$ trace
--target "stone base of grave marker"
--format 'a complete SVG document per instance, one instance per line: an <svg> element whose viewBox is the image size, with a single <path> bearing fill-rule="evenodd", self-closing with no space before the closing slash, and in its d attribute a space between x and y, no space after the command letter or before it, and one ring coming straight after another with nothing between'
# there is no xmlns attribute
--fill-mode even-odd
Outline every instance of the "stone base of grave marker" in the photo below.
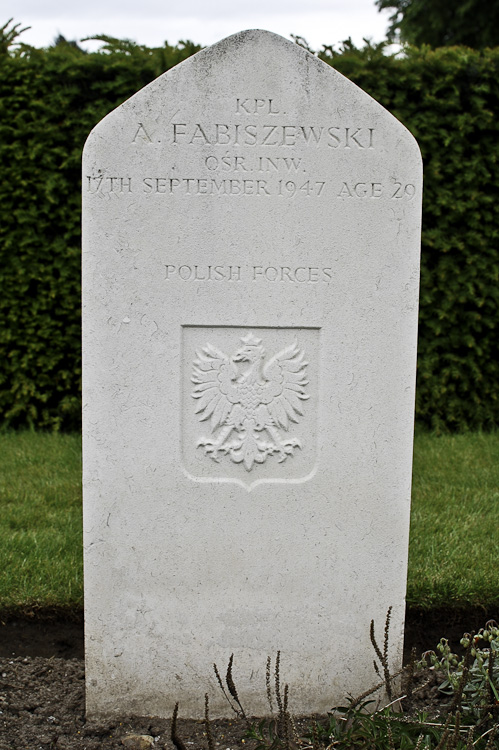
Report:
<svg viewBox="0 0 499 750"><path fill-rule="evenodd" d="M207 690L213 716L230 714L213 674L214 661L223 675L233 652L233 677L247 714L267 714L265 675L267 657L281 651L281 683L289 683L292 713L324 712L377 682L368 628L373 618L381 642L387 608L393 607L388 663L395 671L401 663L409 522L416 345L422 159L410 133L364 92L302 48L266 31L245 31L204 50L160 77L105 118L90 135L84 153L83 338L84 370L84 510L87 713L91 716L134 714L168 716L179 700L181 716L202 717Z"/></svg>

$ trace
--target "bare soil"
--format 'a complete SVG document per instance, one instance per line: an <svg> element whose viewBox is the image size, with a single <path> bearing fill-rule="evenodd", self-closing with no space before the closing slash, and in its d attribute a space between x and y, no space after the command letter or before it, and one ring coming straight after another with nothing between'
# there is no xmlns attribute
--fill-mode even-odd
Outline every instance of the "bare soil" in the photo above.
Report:
<svg viewBox="0 0 499 750"><path fill-rule="evenodd" d="M148 717L125 717L106 723L86 722L84 702L83 619L82 612L65 612L52 610L0 613L0 750L110 750L127 747L121 741L130 734L147 735L154 738L153 748L174 748L170 737L170 720ZM455 651L464 632L480 629L488 619L498 619L496 612L488 613L482 610L424 612L420 610L408 610L406 624L406 655L414 647L419 655L425 650L434 649L442 636L447 637ZM232 720L216 720L211 723L214 745L222 750L253 750L256 742L244 738L245 722L236 718ZM204 723L179 718L178 732L188 750L206 749L207 743ZM440 700L435 679L419 698L422 706L436 706ZM299 731L305 732L311 716L299 721Z"/></svg>

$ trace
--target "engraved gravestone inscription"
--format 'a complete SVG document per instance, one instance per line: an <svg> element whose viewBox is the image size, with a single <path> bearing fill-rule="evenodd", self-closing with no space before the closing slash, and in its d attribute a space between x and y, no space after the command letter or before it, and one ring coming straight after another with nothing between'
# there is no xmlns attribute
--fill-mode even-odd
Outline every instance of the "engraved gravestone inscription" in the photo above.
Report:
<svg viewBox="0 0 499 750"><path fill-rule="evenodd" d="M364 92L302 48L269 32L253 30L234 35L173 68L108 115L89 135L83 160L83 268L85 624L87 712L92 716L117 714L170 715L177 700L183 716L202 717L207 689L213 716L227 711L211 668L234 656L234 672L241 701L250 715L266 713L265 670L267 655L281 651L283 678L290 684L293 713L320 712L375 683L368 626L372 617L381 628L388 608L393 607L389 664L395 670L401 659L409 518L416 345L422 164L417 144L405 128Z"/></svg>

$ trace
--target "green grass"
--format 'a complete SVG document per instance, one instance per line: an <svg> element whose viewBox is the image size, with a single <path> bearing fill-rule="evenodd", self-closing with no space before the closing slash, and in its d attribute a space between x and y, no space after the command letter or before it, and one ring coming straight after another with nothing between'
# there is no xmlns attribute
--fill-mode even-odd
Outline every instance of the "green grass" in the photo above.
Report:
<svg viewBox="0 0 499 750"><path fill-rule="evenodd" d="M468 434L437 436L433 434L417 434L415 443L413 481L413 496L409 552L408 603L422 607L450 606L456 608L468 606L482 606L488 609L499 606L499 432L488 434Z"/></svg>
<svg viewBox="0 0 499 750"><path fill-rule="evenodd" d="M489 609L499 605L499 433L445 436L423 433L416 436L415 447L412 518L409 563L408 600L411 605L429 608L443 606L459 607L480 606ZM81 441L78 435L40 434L29 432L0 434L0 609L33 606L82 606L82 547L80 457Z"/></svg>
<svg viewBox="0 0 499 750"><path fill-rule="evenodd" d="M37 604L48 606L82 605L82 530L81 507L81 440L79 435L41 434L30 432L0 434L0 608L9 608Z"/></svg>

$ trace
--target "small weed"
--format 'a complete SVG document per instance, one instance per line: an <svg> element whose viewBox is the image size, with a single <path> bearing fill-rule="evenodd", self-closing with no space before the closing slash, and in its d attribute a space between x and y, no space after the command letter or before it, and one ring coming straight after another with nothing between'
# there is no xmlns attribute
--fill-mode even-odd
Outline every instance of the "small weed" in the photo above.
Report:
<svg viewBox="0 0 499 750"><path fill-rule="evenodd" d="M452 697L450 709L456 708L462 711L464 717L471 719L480 727L495 726L499 720L499 627L495 621L490 621L476 634L465 634L460 644L466 649L464 657L460 659L457 655L451 652L447 639L442 638L437 647L440 657L433 652L425 654L420 666L425 667L429 663L431 667L443 670L445 677L439 688L442 692Z"/></svg>
<svg viewBox="0 0 499 750"><path fill-rule="evenodd" d="M274 696L277 706L277 715L274 715L271 682L271 657L267 658L266 677L266 685L267 697L271 710L271 717L264 718L257 723L250 724L246 734L246 739L252 739L258 742L255 750L274 750L281 748L288 750L292 747L300 747L300 741L294 720L288 709L289 693L289 685L285 684L283 693L281 692L280 675L280 650L276 656L274 670Z"/></svg>

